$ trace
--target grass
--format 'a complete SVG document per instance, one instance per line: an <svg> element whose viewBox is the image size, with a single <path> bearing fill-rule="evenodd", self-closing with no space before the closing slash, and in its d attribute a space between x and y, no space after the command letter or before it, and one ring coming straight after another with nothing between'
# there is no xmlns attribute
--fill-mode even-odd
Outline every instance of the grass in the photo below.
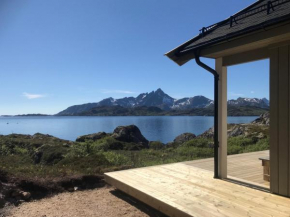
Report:
<svg viewBox="0 0 290 217"><path fill-rule="evenodd" d="M12 135L8 136L0 136L0 170L17 177L38 178L47 178L64 177L74 175L89 175L102 174L107 171L111 171L126 168L133 168L149 166L193 160L213 157L213 140L206 138L196 138L181 144L172 143L165 145L158 141L150 142L149 149L143 149L137 144L122 142L116 140L108 136L96 141L77 142L73 143L52 137L41 135L34 138L21 135ZM255 135L262 132L267 135L268 129L255 126L250 126L254 136L248 137L239 136L237 137L232 137L228 139L228 155L265 150L269 149L269 138L258 139Z"/></svg>

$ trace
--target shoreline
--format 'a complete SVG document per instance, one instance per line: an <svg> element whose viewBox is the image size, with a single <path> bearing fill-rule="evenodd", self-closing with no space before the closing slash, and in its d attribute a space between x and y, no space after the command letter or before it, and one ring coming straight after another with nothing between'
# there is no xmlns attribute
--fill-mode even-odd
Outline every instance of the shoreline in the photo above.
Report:
<svg viewBox="0 0 290 217"><path fill-rule="evenodd" d="M212 115L38 115L1 115L0 118L4 118L19 117L28 117L26 118L33 117L215 117ZM228 117L257 117L260 115L228 115Z"/></svg>
<svg viewBox="0 0 290 217"><path fill-rule="evenodd" d="M0 118L0 125L3 126L0 131L0 135L8 135L12 133L17 134L23 134L32 135L36 133L48 134L59 138L71 141L75 141L77 137L102 131L109 133L111 133L117 126L133 124L140 128L142 132L149 140L156 141L160 141L166 143L170 142L177 136L183 132L188 132L193 133L196 135L200 135L213 126L213 116L126 116L128 117L120 116L93 116L95 117L87 116L44 116L39 117L34 116L30 117L25 116L15 117L5 117ZM234 116L228 117L228 123L249 123L259 116ZM157 133L154 132L148 127L149 125L155 129ZM70 127L74 125L78 125L75 130ZM59 128L58 125L63 126L63 130ZM181 128L176 129L175 125L181 127ZM82 124L83 128L78 127ZM169 135L168 132L172 132Z"/></svg>

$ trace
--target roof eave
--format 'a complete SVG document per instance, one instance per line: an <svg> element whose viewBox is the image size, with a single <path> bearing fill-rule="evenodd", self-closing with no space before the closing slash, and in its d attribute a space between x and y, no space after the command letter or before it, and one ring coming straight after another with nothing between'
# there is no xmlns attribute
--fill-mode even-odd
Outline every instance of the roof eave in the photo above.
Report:
<svg viewBox="0 0 290 217"><path fill-rule="evenodd" d="M193 38L180 45L168 52L164 54L166 56L180 66L181 66L193 58L188 59L184 56L180 57L182 56L178 55L179 51L190 44L194 41L201 37L202 36L198 35Z"/></svg>
<svg viewBox="0 0 290 217"><path fill-rule="evenodd" d="M164 55L166 56L178 65L181 66L188 62L190 60L194 58L194 57L187 59L189 58L185 58L185 56L180 57L176 55L176 51L174 50L169 52L165 54Z"/></svg>

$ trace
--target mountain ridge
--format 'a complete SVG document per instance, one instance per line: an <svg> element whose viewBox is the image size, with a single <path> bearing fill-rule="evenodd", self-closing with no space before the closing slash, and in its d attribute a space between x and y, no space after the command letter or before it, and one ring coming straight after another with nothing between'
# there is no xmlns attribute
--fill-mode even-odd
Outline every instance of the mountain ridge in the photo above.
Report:
<svg viewBox="0 0 290 217"><path fill-rule="evenodd" d="M126 97L118 99L115 99L111 97L102 100L98 102L71 106L64 110L56 114L57 115L61 116L82 115L91 110L95 108L102 107L107 107L120 106L127 109L133 109L139 107L153 107L158 108L164 111L180 110L201 109L212 107L214 102L210 99L201 95L190 97L186 97L179 99L175 99L167 94L159 87L156 91L152 91L148 93L142 93L135 97ZM265 98L260 99L256 98L244 98L240 97L235 100L229 100L227 104L233 106L254 107L268 109L269 107L269 101Z"/></svg>

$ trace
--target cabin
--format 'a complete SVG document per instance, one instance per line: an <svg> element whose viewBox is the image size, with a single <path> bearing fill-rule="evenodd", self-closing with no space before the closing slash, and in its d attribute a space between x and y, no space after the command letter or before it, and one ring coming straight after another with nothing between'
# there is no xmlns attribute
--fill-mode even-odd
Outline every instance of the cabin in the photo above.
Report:
<svg viewBox="0 0 290 217"><path fill-rule="evenodd" d="M180 66L192 61L213 75L215 111L214 120L214 158L187 162L114 172L105 174L106 181L128 194L170 216L290 216L290 79L290 0L259 0L226 19L210 26L201 28L200 33L195 37L165 54L169 58ZM270 150L266 151L227 156L227 67L265 59L269 59L270 88ZM211 68L203 62L200 58L210 58L215 60L215 69ZM259 177L260 182L252 182ZM262 181L268 181L268 185Z"/></svg>

